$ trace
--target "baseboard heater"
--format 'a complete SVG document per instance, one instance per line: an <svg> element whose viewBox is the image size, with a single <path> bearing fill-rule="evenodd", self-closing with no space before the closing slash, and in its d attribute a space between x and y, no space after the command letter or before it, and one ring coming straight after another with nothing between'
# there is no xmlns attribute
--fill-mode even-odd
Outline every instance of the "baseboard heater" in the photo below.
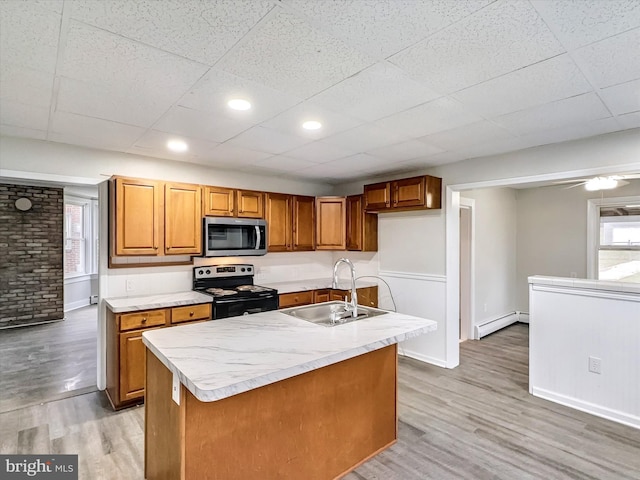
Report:
<svg viewBox="0 0 640 480"><path fill-rule="evenodd" d="M528 323L528 314L519 311L515 311L493 319L484 322L484 323L475 326L475 339L478 340L488 335L508 326L521 321L527 323Z"/></svg>

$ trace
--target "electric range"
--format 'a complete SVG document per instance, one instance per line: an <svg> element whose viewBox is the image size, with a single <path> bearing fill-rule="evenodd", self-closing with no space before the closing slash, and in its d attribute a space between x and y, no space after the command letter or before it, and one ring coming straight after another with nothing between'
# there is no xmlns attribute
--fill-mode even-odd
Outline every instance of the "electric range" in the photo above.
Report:
<svg viewBox="0 0 640 480"><path fill-rule="evenodd" d="M193 290L209 295L213 297L213 319L220 319L278 309L278 292L274 289L253 284L255 269L253 265L247 264L238 264L236 265L213 265L194 268L193 281Z"/></svg>

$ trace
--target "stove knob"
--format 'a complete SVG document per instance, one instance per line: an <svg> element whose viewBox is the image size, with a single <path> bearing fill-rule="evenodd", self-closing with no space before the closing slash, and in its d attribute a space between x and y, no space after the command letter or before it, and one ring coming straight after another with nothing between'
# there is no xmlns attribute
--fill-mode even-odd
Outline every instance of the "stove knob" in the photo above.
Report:
<svg viewBox="0 0 640 480"><path fill-rule="evenodd" d="M245 272L245 268L243 266L241 269L241 272Z"/></svg>
<svg viewBox="0 0 640 480"><path fill-rule="evenodd" d="M200 275L204 274L203 273L203 270L199 270L198 273Z"/></svg>
<svg viewBox="0 0 640 480"><path fill-rule="evenodd" d="M247 272L251 272L252 270L251 266L250 268L249 266L247 269Z"/></svg>
<svg viewBox="0 0 640 480"><path fill-rule="evenodd" d="M206 271L206 274L210 274L211 272L208 268Z"/></svg>

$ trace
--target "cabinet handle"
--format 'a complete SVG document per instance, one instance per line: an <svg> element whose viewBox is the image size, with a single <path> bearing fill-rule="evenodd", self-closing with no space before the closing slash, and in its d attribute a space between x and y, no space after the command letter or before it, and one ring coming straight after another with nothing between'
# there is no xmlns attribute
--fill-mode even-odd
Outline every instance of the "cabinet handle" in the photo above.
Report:
<svg viewBox="0 0 640 480"><path fill-rule="evenodd" d="M157 250L158 250L158 246L154 246L154 249Z"/></svg>
<svg viewBox="0 0 640 480"><path fill-rule="evenodd" d="M191 310L189 313L189 316L193 316L194 314L193 310L192 312Z"/></svg>
<svg viewBox="0 0 640 480"><path fill-rule="evenodd" d="M143 317L141 321L141 323L146 323L147 321L147 317Z"/></svg>
<svg viewBox="0 0 640 480"><path fill-rule="evenodd" d="M243 213L243 209L239 209L239 213Z"/></svg>

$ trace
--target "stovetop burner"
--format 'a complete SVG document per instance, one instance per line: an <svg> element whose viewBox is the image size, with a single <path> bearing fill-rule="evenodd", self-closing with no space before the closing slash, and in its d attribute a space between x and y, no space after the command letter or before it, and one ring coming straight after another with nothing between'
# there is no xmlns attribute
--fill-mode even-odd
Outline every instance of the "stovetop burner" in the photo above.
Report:
<svg viewBox="0 0 640 480"><path fill-rule="evenodd" d="M245 291L250 292L260 292L268 291L273 290L267 287L264 287L256 285L241 285L236 287L236 290L241 292Z"/></svg>
<svg viewBox="0 0 640 480"><path fill-rule="evenodd" d="M208 293L212 294L215 296L223 296L234 295L238 294L238 291L219 288L207 288L205 291Z"/></svg>

